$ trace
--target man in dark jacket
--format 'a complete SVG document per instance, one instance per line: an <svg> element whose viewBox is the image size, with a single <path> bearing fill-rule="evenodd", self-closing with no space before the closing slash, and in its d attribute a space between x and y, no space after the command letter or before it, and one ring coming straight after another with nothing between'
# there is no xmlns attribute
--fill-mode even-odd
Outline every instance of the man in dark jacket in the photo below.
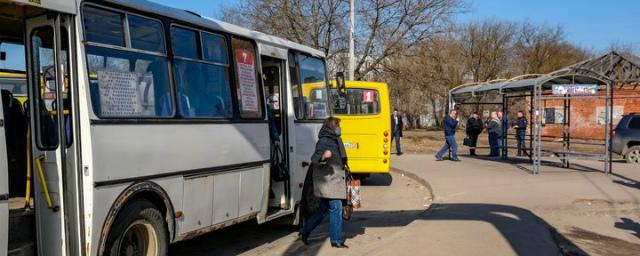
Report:
<svg viewBox="0 0 640 256"><path fill-rule="evenodd" d="M401 141L401 137L403 137L403 122L401 114L400 116L397 109L394 109L391 118L392 144L395 143L396 145L396 151L397 155L401 155L404 153L402 153L400 141Z"/></svg>
<svg viewBox="0 0 640 256"><path fill-rule="evenodd" d="M524 152L525 155L526 154L525 145L524 147L525 143L526 130L528 125L528 121L524 115L523 111L518 111L517 116L518 118L516 124L514 127L515 131L516 129L517 146L518 152L518 156L522 156Z"/></svg>
<svg viewBox="0 0 640 256"><path fill-rule="evenodd" d="M459 161L457 154L457 144L455 138L455 134L458 123L457 118L457 110L452 110L449 115L445 117L444 122L445 144L436 155L436 160L439 161L443 160L443 156L449 149L451 153L451 159L449 160L455 161Z"/></svg>
<svg viewBox="0 0 640 256"><path fill-rule="evenodd" d="M487 125L488 135L489 133L489 140L490 148L491 148L489 156L494 157L500 156L499 151L499 136L502 132L502 124L498 116L497 112L491 112L491 119Z"/></svg>
<svg viewBox="0 0 640 256"><path fill-rule="evenodd" d="M484 127L482 120L479 117L478 113L473 113L471 117L467 121L466 132L469 139L469 145L467 145L469 148L471 157L472 156L477 156L476 154L476 150L477 140L479 135L482 131Z"/></svg>

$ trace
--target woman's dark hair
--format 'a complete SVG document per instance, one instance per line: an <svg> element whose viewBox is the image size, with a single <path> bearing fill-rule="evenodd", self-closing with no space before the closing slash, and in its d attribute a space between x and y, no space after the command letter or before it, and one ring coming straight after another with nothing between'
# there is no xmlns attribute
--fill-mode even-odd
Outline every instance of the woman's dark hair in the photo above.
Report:
<svg viewBox="0 0 640 256"><path fill-rule="evenodd" d="M339 127L340 121L340 119L336 117L330 117L326 119L325 119L323 123L323 127L325 127L331 129L332 131L336 131L336 128Z"/></svg>

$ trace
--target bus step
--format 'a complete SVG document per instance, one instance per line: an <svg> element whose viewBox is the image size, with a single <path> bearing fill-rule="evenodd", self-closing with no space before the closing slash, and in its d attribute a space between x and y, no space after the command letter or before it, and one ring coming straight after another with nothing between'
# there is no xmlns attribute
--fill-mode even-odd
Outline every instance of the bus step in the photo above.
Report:
<svg viewBox="0 0 640 256"><path fill-rule="evenodd" d="M33 210L26 211L23 209L14 209L10 211L9 226L9 239L8 243L9 255L35 255L36 228L35 221L35 211Z"/></svg>

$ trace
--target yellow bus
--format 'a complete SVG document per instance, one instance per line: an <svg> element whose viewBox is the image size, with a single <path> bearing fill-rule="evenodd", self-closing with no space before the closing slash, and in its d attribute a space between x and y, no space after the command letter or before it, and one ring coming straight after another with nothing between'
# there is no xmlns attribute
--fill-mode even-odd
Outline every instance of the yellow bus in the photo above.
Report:
<svg viewBox="0 0 640 256"><path fill-rule="evenodd" d="M333 100L333 114L341 119L342 137L349 159L349 164L353 174L389 173L391 136L390 119L390 108L388 88L387 84L378 82L345 81L346 92L341 104L339 100ZM331 91L332 99L338 99L338 91L334 80Z"/></svg>
<svg viewBox="0 0 640 256"><path fill-rule="evenodd" d="M0 70L0 89L9 91L16 98L22 103L23 105L27 98L27 93L26 76L24 71L4 70Z"/></svg>

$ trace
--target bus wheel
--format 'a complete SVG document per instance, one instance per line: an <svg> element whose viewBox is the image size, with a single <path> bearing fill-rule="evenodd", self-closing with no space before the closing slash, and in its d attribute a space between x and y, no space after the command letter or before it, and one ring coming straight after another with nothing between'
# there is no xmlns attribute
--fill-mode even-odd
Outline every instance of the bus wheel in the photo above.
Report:
<svg viewBox="0 0 640 256"><path fill-rule="evenodd" d="M168 231L166 222L160 211L150 202L146 200L135 200L130 203L120 212L109 233L106 245L106 254L114 256L129 256L131 255L140 256L168 255Z"/></svg>

